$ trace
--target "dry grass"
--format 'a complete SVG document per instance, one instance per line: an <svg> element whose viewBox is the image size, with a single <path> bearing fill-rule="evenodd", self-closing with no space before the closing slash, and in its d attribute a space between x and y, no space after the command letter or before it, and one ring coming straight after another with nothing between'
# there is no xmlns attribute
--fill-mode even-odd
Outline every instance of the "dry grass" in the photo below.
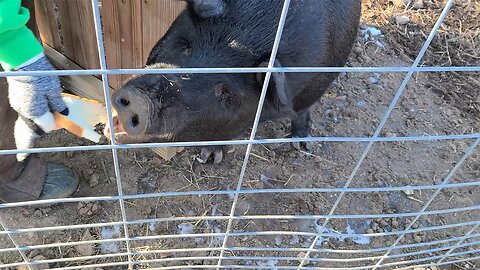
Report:
<svg viewBox="0 0 480 270"><path fill-rule="evenodd" d="M423 8L417 9L413 7L413 3L419 0L412 0L412 4L406 6L402 0L390 1L364 0L363 18L365 23L375 25L383 29L385 34L385 38L397 54L413 61L441 13L446 1L423 0ZM433 41L422 62L426 66L480 66L480 5L480 0L463 0L456 2ZM435 82L430 85L432 90L442 96L445 101L454 105L461 110L465 117L477 122L476 130L480 129L480 81L477 73L469 72L451 72L447 73L429 73L430 81ZM395 17L400 15L410 17L410 22L404 25L396 25Z"/></svg>

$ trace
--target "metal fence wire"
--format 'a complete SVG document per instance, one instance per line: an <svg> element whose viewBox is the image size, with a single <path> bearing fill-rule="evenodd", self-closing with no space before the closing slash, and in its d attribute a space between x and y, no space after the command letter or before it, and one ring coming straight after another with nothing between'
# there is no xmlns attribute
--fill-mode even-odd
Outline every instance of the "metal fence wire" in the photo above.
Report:
<svg viewBox="0 0 480 270"><path fill-rule="evenodd" d="M54 269L217 269L392 269L450 267L456 265L461 269L473 268L473 262L480 259L480 235L478 231L480 205L473 203L465 207L439 209L431 207L438 195L446 190L462 188L475 190L480 184L480 179L458 181L457 172L476 151L480 142L480 134L405 136L381 136L383 130L402 97L408 84L416 73L429 72L480 72L480 66L422 67L421 63L430 45L455 1L447 0L440 16L411 66L405 67L289 67L275 68L274 63L291 0L285 0L268 68L234 68L118 69L107 69L98 0L90 0L93 8L100 63L100 69L88 70L66 70L19 72L0 72L1 77L32 75L52 76L61 75L102 75L106 107L111 108L108 75L120 74L215 73L245 73L264 72L266 76L250 137L246 140L157 143L139 144L117 144L112 133L110 144L13 150L0 150L1 155L24 153L46 153L108 150L112 153L118 196L83 197L0 204L0 210L42 205L47 203L114 202L120 206L121 220L101 223L90 223L45 227L15 228L7 226L8 222L0 216L0 237L8 237L13 247L0 247L0 253L19 254L22 261L0 265L4 269L26 268L31 269L47 264ZM401 74L404 78L371 137L320 137L289 139L258 139L257 135L262 109L272 72L323 72L368 73L372 72ZM126 149L144 149L156 147L207 146L214 145L238 145L247 147L235 189L179 191L126 195L122 183L118 151ZM244 189L246 174L254 146L292 143L293 142L338 143L361 143L365 145L359 159L343 185L337 188L318 188ZM352 184L358 176L362 165L377 144L382 143L461 141L469 142L467 148L462 150L461 158L448 169L448 174L435 184L420 186L404 186L354 187ZM229 215L183 216L179 213L172 217L145 219L128 219L126 202L141 199L156 199L180 197L189 198L193 196L223 196L230 199ZM330 194L333 199L329 212L319 215L281 215L266 213L262 215L239 215L238 210L242 197L248 195L274 196L293 194ZM365 214L339 214L338 209L346 197L353 193L375 194L412 191L429 193L420 210L412 212ZM130 226L166 223L173 222L224 224L224 228L207 233L152 234L144 236L132 236ZM340 232L329 229L333 220L369 220L407 218L407 222L401 229L384 231ZM60 250L85 245L96 245L121 244L122 248L110 253L37 260L27 255L31 252L54 248ZM239 221L254 222L285 222L312 221L318 226L314 231L302 230L242 231L234 230L234 224ZM139 250L135 243L168 240L188 241L201 238L218 239L218 245L214 246L187 248L156 248ZM62 238L61 231L94 228L116 228L118 237L93 238L76 241ZM379 239L389 237L394 240L388 244L366 248L362 245L353 245L348 248L325 247L320 244L328 237L338 239ZM296 241L291 241L288 247L281 242L276 245L265 244L257 246L232 245L232 239L237 237L255 238L259 239L283 237L308 239L307 245L301 245ZM406 236L418 233L431 232L459 228L465 232L458 235L419 242L404 242ZM420 227L416 226L418 219L439 215L468 215L471 219L454 223L439 223ZM31 245L25 244L25 236L33 233L58 232L58 239L52 243ZM107 110L111 130L114 130L111 110Z"/></svg>

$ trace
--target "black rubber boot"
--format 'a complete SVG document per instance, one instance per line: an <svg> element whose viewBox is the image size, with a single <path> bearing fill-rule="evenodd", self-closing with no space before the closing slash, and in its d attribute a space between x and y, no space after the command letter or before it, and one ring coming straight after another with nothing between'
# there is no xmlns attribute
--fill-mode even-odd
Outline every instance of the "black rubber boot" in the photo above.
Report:
<svg viewBox="0 0 480 270"><path fill-rule="evenodd" d="M46 179L44 184L43 189L40 195L39 200L66 198L67 198L74 194L78 187L78 180L74 172L65 166L56 164L48 163L47 166L47 170Z"/></svg>

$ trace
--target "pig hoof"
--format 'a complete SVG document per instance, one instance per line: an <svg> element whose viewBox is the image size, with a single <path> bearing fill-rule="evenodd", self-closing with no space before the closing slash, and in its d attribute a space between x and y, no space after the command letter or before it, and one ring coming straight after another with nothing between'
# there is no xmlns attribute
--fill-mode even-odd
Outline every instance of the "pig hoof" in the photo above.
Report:
<svg viewBox="0 0 480 270"><path fill-rule="evenodd" d="M314 149L313 148L314 143L310 141L306 142L293 142L292 145L296 150L301 151L305 150L309 152L310 152ZM307 138L311 138L310 134ZM300 138L298 137L293 137L296 138Z"/></svg>
<svg viewBox="0 0 480 270"><path fill-rule="evenodd" d="M201 150L200 157L196 158L201 164L205 164L209 161L211 156L213 155L213 163L216 165L220 164L223 159L223 151L222 147L202 147Z"/></svg>

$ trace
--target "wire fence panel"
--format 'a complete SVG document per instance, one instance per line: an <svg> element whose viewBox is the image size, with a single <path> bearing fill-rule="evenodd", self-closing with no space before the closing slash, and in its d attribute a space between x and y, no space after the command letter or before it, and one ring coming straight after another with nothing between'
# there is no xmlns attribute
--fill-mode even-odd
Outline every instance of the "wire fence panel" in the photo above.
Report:
<svg viewBox="0 0 480 270"><path fill-rule="evenodd" d="M0 267L7 269L363 269L459 269L480 268L480 202L477 195L480 190L480 137L475 99L465 101L464 111L452 105L452 99L433 78L458 78L443 82L449 87L458 87L451 95L459 97L459 90L470 84L480 86L475 78L480 71L478 61L470 65L456 65L449 49L433 56L450 60L448 65L429 65L433 49L443 37L447 47L457 39L447 36L456 30L448 23L459 9L471 10L476 4L449 0L442 4L414 1L406 6L416 16L436 6L435 17L428 32L419 31L423 39L412 57L388 51L376 28L362 24L350 62L346 67L276 67L275 63L292 3L300 0L282 0L282 10L276 23L275 38L267 67L187 68L155 69L112 69L108 68L105 36L102 15L116 13L116 9L101 13L99 0L84 0L82 8L93 13L81 15L94 20L87 25L95 27L99 68L82 70L31 71L0 72L0 77L17 76L101 76L110 129L115 130L109 79L110 75L264 73L265 77L251 128L245 138L226 141L197 141L119 144L112 131L108 143L94 145L60 131L49 134L34 149L2 149L0 155L35 154L56 162L66 162L75 168L83 181L76 197L0 204ZM261 118L270 82L275 72L296 73L342 73L313 113L313 137L291 139L283 123L262 122ZM201 165L195 150L187 150L168 162L144 150L162 147L199 147L204 146L226 146L227 158L224 165ZM290 144L300 142L314 143L314 151L292 151ZM405 25L405 16L398 15L392 19L399 25ZM146 25L150 44L155 26ZM403 31L398 31L403 38L411 34L407 25ZM465 58L479 60L465 48ZM46 5L42 5L43 13L56 13ZM48 37L59 43L59 36ZM154 10L142 10L147 14L154 14ZM89 62L98 61L89 55Z"/></svg>

